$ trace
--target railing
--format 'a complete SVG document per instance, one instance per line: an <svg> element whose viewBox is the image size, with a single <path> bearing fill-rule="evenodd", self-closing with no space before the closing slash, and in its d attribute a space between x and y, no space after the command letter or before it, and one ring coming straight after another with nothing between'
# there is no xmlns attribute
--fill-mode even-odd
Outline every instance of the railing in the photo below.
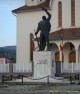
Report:
<svg viewBox="0 0 80 94"><path fill-rule="evenodd" d="M17 64L13 64L13 72L15 73L20 72L21 73L28 72L32 72L32 63L21 63L23 64L19 63L15 63ZM80 72L80 63L78 63L78 65L75 63L63 63L62 71L65 72L70 73L68 72L73 73L75 73ZM0 64L0 73L5 73L9 72L9 63L5 64Z"/></svg>
<svg viewBox="0 0 80 94"><path fill-rule="evenodd" d="M77 79L79 86L80 84L80 75L78 74L77 74L73 76L70 75L69 81L70 79L70 84L75 84L75 83Z"/></svg>
<svg viewBox="0 0 80 94"><path fill-rule="evenodd" d="M18 63L14 64L13 62L13 67L9 66L9 63L5 64L0 64L0 73L9 73L11 71L9 70L10 68L13 69L13 73L18 73L16 72L20 73L19 72L21 73L32 72L32 63L24 63L20 64Z"/></svg>
<svg viewBox="0 0 80 94"><path fill-rule="evenodd" d="M77 63L64 63L63 66L63 72L65 72L70 73L68 72L72 73L75 73L80 72L80 63L76 64Z"/></svg>
<svg viewBox="0 0 80 94"><path fill-rule="evenodd" d="M9 63L5 64L0 64L0 73L4 73L9 72Z"/></svg>
<svg viewBox="0 0 80 94"><path fill-rule="evenodd" d="M42 77L38 78L34 77L36 78L32 77L27 77L24 75L20 75L20 74L16 76L11 75L9 76L2 75L2 83L6 82L7 80L8 84L10 82L18 82L23 83L27 82L25 83L35 84L33 83L37 84L40 83L38 84L42 83L40 84L45 83L49 84L52 83L64 83L63 78L59 78L53 77L49 75ZM69 81L68 82L69 84ZM66 83L67 83L67 82L66 81Z"/></svg>

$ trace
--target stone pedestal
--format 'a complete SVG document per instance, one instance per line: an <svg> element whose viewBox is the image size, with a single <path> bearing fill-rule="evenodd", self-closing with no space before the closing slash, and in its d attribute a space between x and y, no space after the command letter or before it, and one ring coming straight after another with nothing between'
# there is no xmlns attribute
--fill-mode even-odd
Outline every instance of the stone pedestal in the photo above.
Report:
<svg viewBox="0 0 80 94"><path fill-rule="evenodd" d="M33 56L34 68L34 77L40 77L38 78L43 77L44 77L49 75L54 77L55 75L55 68L54 57L54 53L50 51L36 51L38 52L33 52Z"/></svg>

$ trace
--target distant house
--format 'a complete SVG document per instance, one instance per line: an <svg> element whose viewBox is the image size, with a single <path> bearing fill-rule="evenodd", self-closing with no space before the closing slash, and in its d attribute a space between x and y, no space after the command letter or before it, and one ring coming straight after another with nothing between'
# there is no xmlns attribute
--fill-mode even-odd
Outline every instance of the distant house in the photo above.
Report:
<svg viewBox="0 0 80 94"><path fill-rule="evenodd" d="M1 54L0 55L0 64L4 64L9 63L11 62L10 58L7 57Z"/></svg>
<svg viewBox="0 0 80 94"><path fill-rule="evenodd" d="M60 37L62 34L63 40L63 45L62 58L62 62L61 69L62 67L62 72L80 72L80 10L79 8L80 4L80 0L25 0L25 5L12 11L14 13L17 15L17 63L21 64L24 63L32 63L32 55L33 49L31 48L35 48L33 46L32 36L33 37L32 33L34 33L34 29L38 28L37 27L38 22L40 21L42 16L47 14L42 10L42 7L46 7L50 12L52 14L51 23L52 27L50 35L50 39L51 47L52 51L54 51L55 57L55 63L56 63L61 60L60 47ZM36 41L35 44L36 46Z"/></svg>
<svg viewBox="0 0 80 94"><path fill-rule="evenodd" d="M2 55L0 55L0 64L5 64L5 60L6 61L4 56Z"/></svg>

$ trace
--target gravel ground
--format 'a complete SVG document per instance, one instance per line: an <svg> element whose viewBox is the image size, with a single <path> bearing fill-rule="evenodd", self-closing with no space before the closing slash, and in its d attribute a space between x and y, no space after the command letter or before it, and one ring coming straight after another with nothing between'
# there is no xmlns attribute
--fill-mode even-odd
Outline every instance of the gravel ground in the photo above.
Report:
<svg viewBox="0 0 80 94"><path fill-rule="evenodd" d="M80 85L13 85L5 84L3 85L4 84L0 85L0 94L80 94Z"/></svg>

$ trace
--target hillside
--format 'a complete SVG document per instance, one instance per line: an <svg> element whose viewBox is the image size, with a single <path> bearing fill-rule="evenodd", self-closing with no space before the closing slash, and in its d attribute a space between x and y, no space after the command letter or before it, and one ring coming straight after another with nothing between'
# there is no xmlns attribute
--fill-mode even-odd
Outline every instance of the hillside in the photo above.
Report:
<svg viewBox="0 0 80 94"><path fill-rule="evenodd" d="M0 47L0 54L6 55L10 57L15 57L16 55L16 46L7 46L3 47Z"/></svg>

